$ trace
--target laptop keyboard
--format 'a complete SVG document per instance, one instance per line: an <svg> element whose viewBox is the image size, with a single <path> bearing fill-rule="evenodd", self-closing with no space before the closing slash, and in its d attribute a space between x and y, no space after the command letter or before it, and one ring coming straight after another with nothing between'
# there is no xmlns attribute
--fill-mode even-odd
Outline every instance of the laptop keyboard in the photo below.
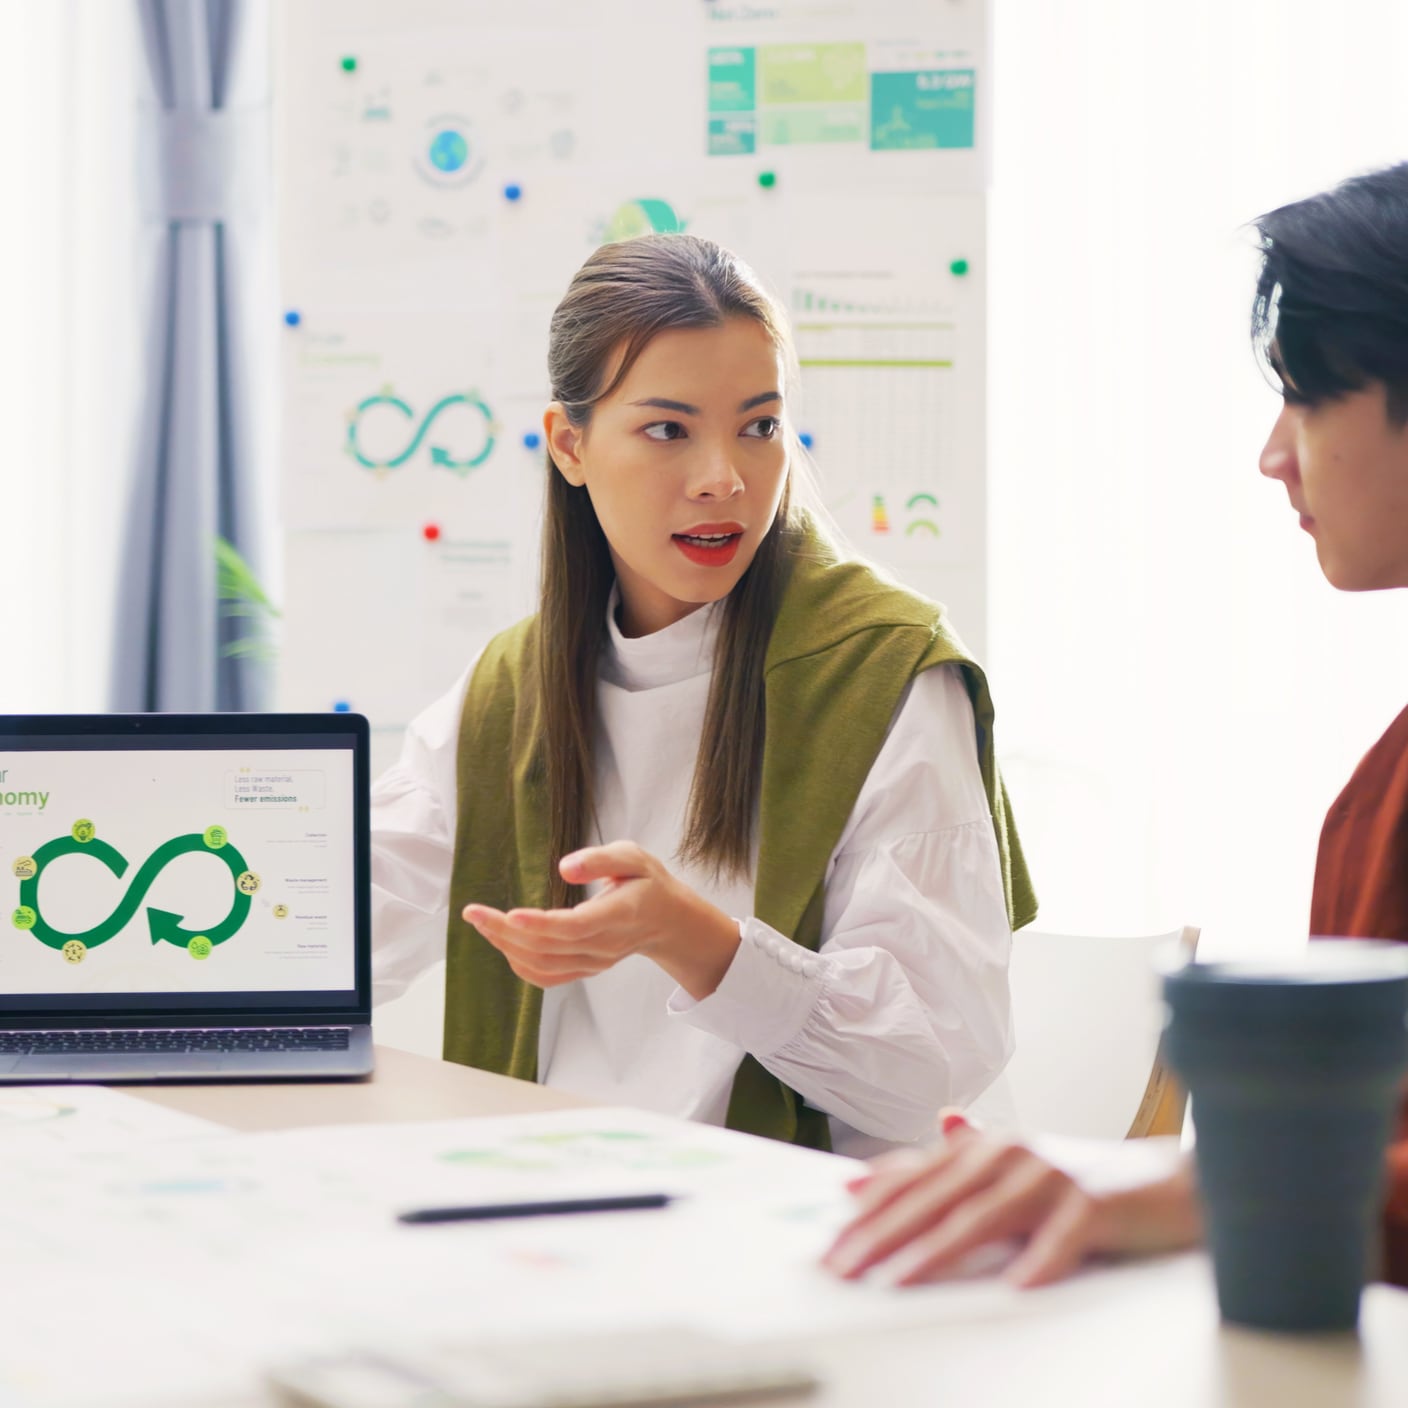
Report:
<svg viewBox="0 0 1408 1408"><path fill-rule="evenodd" d="M319 1027L308 1028L172 1029L136 1030L41 1031L0 1033L0 1054L27 1054L148 1053L337 1051L349 1049L350 1027Z"/></svg>

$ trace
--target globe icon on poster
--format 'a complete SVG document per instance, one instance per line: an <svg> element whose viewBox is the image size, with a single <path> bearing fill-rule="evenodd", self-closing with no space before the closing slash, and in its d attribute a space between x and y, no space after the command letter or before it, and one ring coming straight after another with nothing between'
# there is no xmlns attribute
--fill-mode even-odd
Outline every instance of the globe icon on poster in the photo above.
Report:
<svg viewBox="0 0 1408 1408"><path fill-rule="evenodd" d="M452 188L468 185L479 175L485 161L470 120L460 115L441 113L431 118L422 128L416 144L415 165L422 177L430 183L441 188Z"/></svg>
<svg viewBox="0 0 1408 1408"><path fill-rule="evenodd" d="M469 152L468 143L461 132L452 128L446 128L436 133L430 144L429 153L429 160L436 169L447 174L452 174L458 171L465 165Z"/></svg>

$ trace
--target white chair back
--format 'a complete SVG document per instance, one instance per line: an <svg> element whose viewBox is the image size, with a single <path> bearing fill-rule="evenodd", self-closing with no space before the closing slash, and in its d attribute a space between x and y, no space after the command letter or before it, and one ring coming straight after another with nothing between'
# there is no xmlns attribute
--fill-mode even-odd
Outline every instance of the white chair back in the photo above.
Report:
<svg viewBox="0 0 1408 1408"><path fill-rule="evenodd" d="M1154 964L1157 951L1182 943L1191 951L1196 947L1198 930L1186 928L1165 933L1132 937L1094 937L1019 930L1014 936L1011 973L1015 1053L1004 1074L1004 1084L1020 1131L1115 1139L1152 1133L1178 1134L1185 1104L1158 1057L1164 1010ZM983 1120L982 1098L971 1109L976 1119Z"/></svg>

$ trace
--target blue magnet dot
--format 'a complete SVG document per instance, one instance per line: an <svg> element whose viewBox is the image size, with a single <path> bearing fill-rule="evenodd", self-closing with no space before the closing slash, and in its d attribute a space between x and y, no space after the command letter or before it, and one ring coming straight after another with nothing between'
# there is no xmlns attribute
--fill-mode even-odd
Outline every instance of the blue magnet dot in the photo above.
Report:
<svg viewBox="0 0 1408 1408"><path fill-rule="evenodd" d="M342 713L347 713L351 712L351 705L349 701L345 700L338 700L333 703L332 708L333 712Z"/></svg>
<svg viewBox="0 0 1408 1408"><path fill-rule="evenodd" d="M529 431L522 436L522 442L525 448L530 450L534 450L538 448L541 442L541 437L537 432Z"/></svg>
<svg viewBox="0 0 1408 1408"><path fill-rule="evenodd" d="M514 202L518 201L522 195L522 189L517 183L510 183L504 187L503 193L506 200Z"/></svg>
<svg viewBox="0 0 1408 1408"><path fill-rule="evenodd" d="M800 442L804 448L810 449L814 443L814 439L810 432L802 432L799 436Z"/></svg>
<svg viewBox="0 0 1408 1408"><path fill-rule="evenodd" d="M296 327L300 325L301 321L301 314L296 310L290 309L283 314L283 319L286 325L290 327Z"/></svg>

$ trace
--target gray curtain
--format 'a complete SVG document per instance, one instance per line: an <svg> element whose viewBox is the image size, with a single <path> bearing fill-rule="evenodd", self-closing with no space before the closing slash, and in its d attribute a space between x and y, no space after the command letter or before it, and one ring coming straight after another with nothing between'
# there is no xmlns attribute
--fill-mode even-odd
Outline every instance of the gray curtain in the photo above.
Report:
<svg viewBox="0 0 1408 1408"><path fill-rule="evenodd" d="M142 417L120 553L111 704L119 711L245 710L264 706L266 666L227 651L248 624L228 614L217 598L216 541L223 537L259 572L260 476L252 460L260 398L267 402L272 367L252 365L258 320L274 316L257 244L272 237L267 0L135 0L141 22L144 58L140 184L151 263Z"/></svg>

